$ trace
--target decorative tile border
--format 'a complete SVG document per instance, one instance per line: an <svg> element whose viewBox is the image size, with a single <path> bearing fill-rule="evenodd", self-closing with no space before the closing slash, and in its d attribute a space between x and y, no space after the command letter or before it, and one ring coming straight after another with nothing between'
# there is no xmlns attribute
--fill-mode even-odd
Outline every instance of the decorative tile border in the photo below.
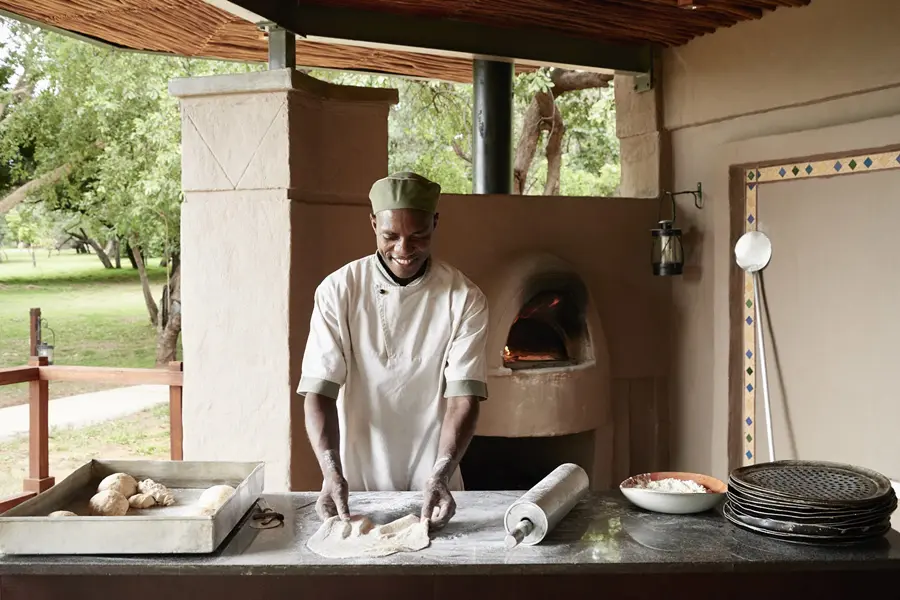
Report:
<svg viewBox="0 0 900 600"><path fill-rule="evenodd" d="M840 176L886 170L900 169L900 149L886 152L848 155L837 158L746 169L744 173L745 188L744 207L744 233L757 230L759 188L764 184L803 179ZM742 390L742 463L745 467L756 463L756 338L755 321L757 317L754 299L752 275L745 273L743 279L743 330L741 350L743 365Z"/></svg>

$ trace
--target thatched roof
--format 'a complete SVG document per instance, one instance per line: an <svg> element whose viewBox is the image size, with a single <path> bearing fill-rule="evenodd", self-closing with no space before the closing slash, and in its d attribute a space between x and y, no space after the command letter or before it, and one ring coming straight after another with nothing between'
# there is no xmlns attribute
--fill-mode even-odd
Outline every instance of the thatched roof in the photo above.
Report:
<svg viewBox="0 0 900 600"><path fill-rule="evenodd" d="M703 4L702 10L685 10L677 7L685 0L317 0L306 3L377 10L400 14L454 19L503 27L540 27L586 38L606 41L651 43L663 46L681 45L695 37L744 20L760 18L767 9L808 4L810 0L696 0L695 4ZM36 22L129 48L188 56L265 62L267 55L265 36L254 25L201 0L0 0L0 9ZM444 56L301 41L297 42L297 66L371 71L465 82L471 81L471 64L469 60Z"/></svg>

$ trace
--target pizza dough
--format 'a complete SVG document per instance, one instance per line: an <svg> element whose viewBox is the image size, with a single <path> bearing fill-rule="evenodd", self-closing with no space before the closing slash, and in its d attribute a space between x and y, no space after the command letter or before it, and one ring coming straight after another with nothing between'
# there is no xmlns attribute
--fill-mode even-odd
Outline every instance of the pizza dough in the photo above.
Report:
<svg viewBox="0 0 900 600"><path fill-rule="evenodd" d="M201 513L205 515L213 515L234 493L234 488L228 485L216 485L205 490L197 501L197 505Z"/></svg>
<svg viewBox="0 0 900 600"><path fill-rule="evenodd" d="M98 487L98 493L110 489L118 492L127 498L129 498L137 492L138 484L134 477L125 473L115 473L104 478L100 483Z"/></svg>
<svg viewBox="0 0 900 600"><path fill-rule="evenodd" d="M59 510L49 513L48 517L53 518L70 517L74 517L78 515L73 512L65 510Z"/></svg>
<svg viewBox="0 0 900 600"><path fill-rule="evenodd" d="M384 525L375 525L366 516L353 516L348 523L336 516L327 519L307 542L308 548L317 554L329 558L382 557L399 552L421 550L429 546L430 542L427 523L423 523L418 515L412 514Z"/></svg>
<svg viewBox="0 0 900 600"><path fill-rule="evenodd" d="M152 507L156 505L155 499L150 494L137 493L128 498L129 504L131 508L140 509L144 509Z"/></svg>
<svg viewBox="0 0 900 600"><path fill-rule="evenodd" d="M157 504L163 506L172 506L175 502L174 497L168 489L163 485L158 483L151 479L146 479L138 483L138 492L152 496Z"/></svg>
<svg viewBox="0 0 900 600"><path fill-rule="evenodd" d="M127 512L129 508L129 501L123 494L111 489L99 492L92 497L89 502L92 515L97 516L124 516Z"/></svg>

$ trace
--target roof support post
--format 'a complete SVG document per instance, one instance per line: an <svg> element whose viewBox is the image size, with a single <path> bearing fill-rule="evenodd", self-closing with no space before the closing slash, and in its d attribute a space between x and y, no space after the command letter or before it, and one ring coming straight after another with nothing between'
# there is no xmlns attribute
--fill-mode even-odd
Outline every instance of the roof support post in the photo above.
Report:
<svg viewBox="0 0 900 600"><path fill-rule="evenodd" d="M296 39L293 33L276 24L270 24L265 27L268 33L268 66L269 70L275 70L287 68L296 68Z"/></svg>
<svg viewBox="0 0 900 600"><path fill-rule="evenodd" d="M475 59L473 69L474 114L473 119L473 193L478 194L510 194L512 190L512 175L513 84L514 72L514 63Z"/></svg>

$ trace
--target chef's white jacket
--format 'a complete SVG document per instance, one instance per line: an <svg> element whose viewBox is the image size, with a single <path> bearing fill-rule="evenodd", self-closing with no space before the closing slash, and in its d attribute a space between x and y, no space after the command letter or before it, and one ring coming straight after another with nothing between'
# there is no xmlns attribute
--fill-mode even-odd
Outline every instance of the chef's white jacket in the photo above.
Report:
<svg viewBox="0 0 900 600"><path fill-rule="evenodd" d="M317 288L298 394L316 393L338 400L342 466L350 491L399 491L423 489L437 457L440 430L448 397L461 396L487 398L486 353L488 310L485 294L458 270L432 258L424 276L403 287L392 280L376 254L348 264L327 277ZM451 479L451 490L462 490L462 479L457 469Z"/></svg>

